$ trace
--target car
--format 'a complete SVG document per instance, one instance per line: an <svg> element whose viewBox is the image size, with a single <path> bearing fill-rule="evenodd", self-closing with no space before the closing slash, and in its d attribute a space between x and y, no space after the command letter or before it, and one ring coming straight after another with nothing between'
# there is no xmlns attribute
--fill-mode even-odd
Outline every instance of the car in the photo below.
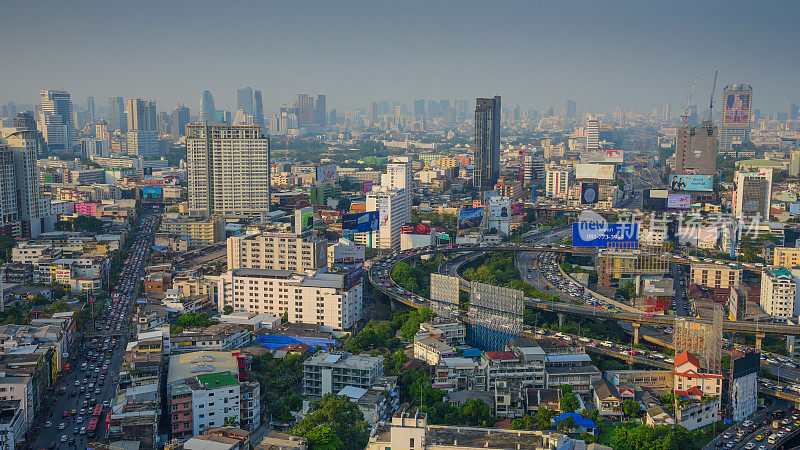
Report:
<svg viewBox="0 0 800 450"><path fill-rule="evenodd" d="M45 424L45 428L50 428L52 426L52 422L50 421L46 421Z"/></svg>
<svg viewBox="0 0 800 450"><path fill-rule="evenodd" d="M86 433L86 427L81 427L79 433L81 435L87 434Z"/></svg>
<svg viewBox="0 0 800 450"><path fill-rule="evenodd" d="M68 410L64 410L62 413L62 418L65 418L69 416L69 412Z"/></svg>
<svg viewBox="0 0 800 450"><path fill-rule="evenodd" d="M71 412L72 416L73 415L77 414L77 409L72 409Z"/></svg>
<svg viewBox="0 0 800 450"><path fill-rule="evenodd" d="M66 435L62 435L60 439L60 442L67 442L68 440L67 436Z"/></svg>
<svg viewBox="0 0 800 450"><path fill-rule="evenodd" d="M75 444L75 440L74 437L70 437L68 441L69 446L70 445L74 445Z"/></svg>
<svg viewBox="0 0 800 450"><path fill-rule="evenodd" d="M66 428L66 424L63 422L59 424L58 429L60 430L64 430Z"/></svg>
<svg viewBox="0 0 800 450"><path fill-rule="evenodd" d="M78 415L76 419L76 423L82 423L84 419L82 415Z"/></svg>

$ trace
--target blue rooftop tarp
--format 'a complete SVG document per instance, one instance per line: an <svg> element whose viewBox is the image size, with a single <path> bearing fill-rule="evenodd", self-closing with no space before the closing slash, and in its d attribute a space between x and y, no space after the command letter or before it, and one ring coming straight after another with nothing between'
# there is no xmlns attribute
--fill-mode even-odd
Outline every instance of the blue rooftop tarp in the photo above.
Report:
<svg viewBox="0 0 800 450"><path fill-rule="evenodd" d="M554 418L555 425L557 426L560 421L568 417L572 417L576 425L590 430L596 430L596 425L592 420L584 418L584 417L577 413L562 413Z"/></svg>
<svg viewBox="0 0 800 450"><path fill-rule="evenodd" d="M480 357L482 355L482 351L478 349L474 348L469 348L471 349L467 349L462 352L462 356L468 358Z"/></svg>
<svg viewBox="0 0 800 450"><path fill-rule="evenodd" d="M335 344L335 340L331 339L304 337L299 337L276 335L263 335L255 339L254 342L260 344L263 348L272 349L272 350L289 345L296 344L304 344L313 347L319 346L324 347Z"/></svg>

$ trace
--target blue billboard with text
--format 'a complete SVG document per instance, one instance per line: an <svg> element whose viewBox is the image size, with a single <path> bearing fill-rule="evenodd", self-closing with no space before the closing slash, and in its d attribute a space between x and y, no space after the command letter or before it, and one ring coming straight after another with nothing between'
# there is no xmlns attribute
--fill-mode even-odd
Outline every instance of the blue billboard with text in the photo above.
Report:
<svg viewBox="0 0 800 450"><path fill-rule="evenodd" d="M475 208L463 209L459 211L458 228L460 230L464 230L473 228L482 227L484 223L485 207L477 207Z"/></svg>
<svg viewBox="0 0 800 450"><path fill-rule="evenodd" d="M572 245L578 247L605 247L610 243L634 243L638 242L639 232L639 225L634 223L577 222L573 224L573 230Z"/></svg>
<svg viewBox="0 0 800 450"><path fill-rule="evenodd" d="M362 232L379 231L379 215L378 211L371 211L362 213L346 214L342 220L342 234L347 235Z"/></svg>

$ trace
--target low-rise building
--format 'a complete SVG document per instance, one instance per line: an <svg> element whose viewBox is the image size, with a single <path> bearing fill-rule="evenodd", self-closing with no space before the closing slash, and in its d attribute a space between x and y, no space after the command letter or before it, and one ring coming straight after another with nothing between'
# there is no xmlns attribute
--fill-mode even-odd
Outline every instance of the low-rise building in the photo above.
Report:
<svg viewBox="0 0 800 450"><path fill-rule="evenodd" d="M742 269L734 268L725 265L709 264L692 264L690 274L691 283L713 288L719 288L728 289L740 284Z"/></svg>
<svg viewBox="0 0 800 450"><path fill-rule="evenodd" d="M800 267L800 248L784 247L775 247L773 255L773 265L778 267L791 268Z"/></svg>
<svg viewBox="0 0 800 450"><path fill-rule="evenodd" d="M640 387L667 388L672 389L674 378L674 372L671 370L635 370L610 370L605 372L605 378L618 388L627 388Z"/></svg>
<svg viewBox="0 0 800 450"><path fill-rule="evenodd" d="M250 343L250 331L246 328L238 325L226 323L219 323L203 329L192 329L184 330L178 334L172 334L170 337L170 354L203 350L219 350L234 349L244 347Z"/></svg>
<svg viewBox="0 0 800 450"><path fill-rule="evenodd" d="M596 381L593 385L592 397L595 408L602 417L618 417L622 415L622 398L616 386L615 386L605 379L601 379Z"/></svg>
<svg viewBox="0 0 800 450"><path fill-rule="evenodd" d="M457 355L456 349L453 347L432 337L426 337L428 338L414 339L414 357L423 361L430 365L434 366L438 364L443 357L449 357Z"/></svg>
<svg viewBox="0 0 800 450"><path fill-rule="evenodd" d="M383 359L378 357L354 355L345 352L337 353L329 353L321 352L304 361L304 369L303 390L305 395L320 397L328 393L337 392L347 386L369 389L378 377L383 376Z"/></svg>
<svg viewBox="0 0 800 450"><path fill-rule="evenodd" d="M160 231L175 237L188 239L188 247L199 247L211 245L225 239L224 220L217 218L207 218L176 215L172 215L162 219L160 227Z"/></svg>
<svg viewBox="0 0 800 450"><path fill-rule="evenodd" d="M229 271L243 268L283 270L298 272L321 269L327 266L327 240L314 235L304 235L292 233L266 232L260 234L251 233L227 238L227 258Z"/></svg>
<svg viewBox="0 0 800 450"><path fill-rule="evenodd" d="M673 384L676 392L685 392L694 387L699 389L704 395L713 396L719 396L722 392L722 381L725 376L718 374L708 373L701 371L699 359L694 355L687 351L683 351L674 357L674 380Z"/></svg>

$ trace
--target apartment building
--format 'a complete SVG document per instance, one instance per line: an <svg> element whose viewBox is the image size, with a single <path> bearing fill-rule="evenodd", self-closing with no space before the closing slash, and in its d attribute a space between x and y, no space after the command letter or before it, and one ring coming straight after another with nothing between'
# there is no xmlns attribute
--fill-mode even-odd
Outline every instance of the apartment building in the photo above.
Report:
<svg viewBox="0 0 800 450"><path fill-rule="evenodd" d="M548 198L553 198L566 200L569 193L570 185L574 182L575 176L574 169L571 167L566 167L551 165L546 166L545 195Z"/></svg>
<svg viewBox="0 0 800 450"><path fill-rule="evenodd" d="M692 388L698 388L702 395L713 396L719 396L722 392L722 385L723 375L703 372L700 367L699 359L688 351L684 351L674 357L674 379L673 383L675 392L687 392Z"/></svg>
<svg viewBox="0 0 800 450"><path fill-rule="evenodd" d="M379 237L378 242L372 242L371 246L377 248L396 250L400 250L400 239L403 224L411 221L411 210L412 204L411 191L406 189L395 190L382 187L367 194L366 203L366 211L379 211Z"/></svg>
<svg viewBox="0 0 800 450"><path fill-rule="evenodd" d="M12 260L14 263L29 264L36 264L43 260L50 259L57 259L62 256L62 252L60 248L54 248L50 245L44 244L36 244L28 242L21 242L12 249Z"/></svg>
<svg viewBox="0 0 800 450"><path fill-rule="evenodd" d="M337 393L347 386L365 389L369 389L378 377L383 376L383 359L379 357L353 355L346 352L330 353L321 352L304 361L304 374L303 385L304 395L320 397L328 393Z"/></svg>
<svg viewBox="0 0 800 450"><path fill-rule="evenodd" d="M178 215L164 217L161 222L160 231L175 237L187 239L189 247L199 247L211 245L215 243L224 240L225 236L224 228L225 224L224 220L217 218L206 218Z"/></svg>
<svg viewBox="0 0 800 450"><path fill-rule="evenodd" d="M302 272L324 268L327 263L327 240L323 237L312 235L301 235L293 233L266 232L261 234L246 234L242 236L234 236L227 239L227 252L228 270L234 270L243 268L283 270Z"/></svg>
<svg viewBox="0 0 800 450"><path fill-rule="evenodd" d="M741 269L735 269L725 265L709 264L692 264L690 274L691 284L696 284L707 287L716 288L728 289L741 284Z"/></svg>
<svg viewBox="0 0 800 450"><path fill-rule="evenodd" d="M773 265L778 267L791 268L800 267L800 248L780 247L775 247L774 250Z"/></svg>
<svg viewBox="0 0 800 450"><path fill-rule="evenodd" d="M797 302L797 284L791 271L782 267L772 267L766 269L762 272L760 292L760 304L766 313L778 318L790 318L800 315L800 302Z"/></svg>
<svg viewBox="0 0 800 450"><path fill-rule="evenodd" d="M220 323L200 330L184 330L178 334L174 334L170 336L170 354L203 350L222 350L240 348L250 344L250 333L247 328L237 325L224 323Z"/></svg>
<svg viewBox="0 0 800 450"><path fill-rule="evenodd" d="M221 312L225 306L230 306L236 311L246 311L258 313L268 313L280 316L286 313L290 322L322 325L341 330L350 328L361 318L362 306L361 269L340 273L317 273L310 276L284 270L242 268L228 271L220 276L218 287L218 308Z"/></svg>

